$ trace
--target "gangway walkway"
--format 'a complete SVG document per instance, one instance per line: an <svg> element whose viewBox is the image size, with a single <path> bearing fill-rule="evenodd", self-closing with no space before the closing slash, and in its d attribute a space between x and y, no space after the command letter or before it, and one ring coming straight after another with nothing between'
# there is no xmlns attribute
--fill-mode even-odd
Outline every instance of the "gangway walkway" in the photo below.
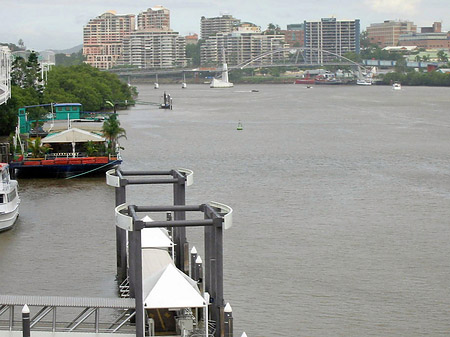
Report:
<svg viewBox="0 0 450 337"><path fill-rule="evenodd" d="M123 337L135 337L135 325L130 322L135 314L135 300L131 298L93 298L71 297L0 295L0 337L15 337L14 331L20 333L22 326L22 320L21 311L25 304L30 308L30 328L33 336L37 336L34 332L48 332L41 337L49 336L55 333L62 333L67 337L67 332L84 333L85 337L96 334L119 334Z"/></svg>

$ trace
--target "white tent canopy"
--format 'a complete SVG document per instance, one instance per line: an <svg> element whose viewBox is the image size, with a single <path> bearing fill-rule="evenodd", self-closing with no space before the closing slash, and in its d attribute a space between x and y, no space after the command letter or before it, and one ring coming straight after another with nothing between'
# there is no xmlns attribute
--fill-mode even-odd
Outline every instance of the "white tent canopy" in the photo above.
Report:
<svg viewBox="0 0 450 337"><path fill-rule="evenodd" d="M166 250L158 249L150 249L142 249L142 266L143 280L145 280L166 267L170 264L173 264L173 261L169 254Z"/></svg>
<svg viewBox="0 0 450 337"><path fill-rule="evenodd" d="M168 308L168 309L204 307L207 305L204 299L201 295L198 289L195 281L190 278L185 274L176 268L172 263L163 269L144 280L144 307L147 309Z"/></svg>
<svg viewBox="0 0 450 337"><path fill-rule="evenodd" d="M76 128L71 128L55 134L49 135L42 139L41 143L76 143L92 141L95 142L104 142L105 138L91 132Z"/></svg>

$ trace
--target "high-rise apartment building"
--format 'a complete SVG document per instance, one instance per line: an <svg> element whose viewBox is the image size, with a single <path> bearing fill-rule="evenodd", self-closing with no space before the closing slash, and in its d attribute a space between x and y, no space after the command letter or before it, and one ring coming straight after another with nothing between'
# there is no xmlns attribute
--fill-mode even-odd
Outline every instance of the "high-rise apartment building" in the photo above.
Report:
<svg viewBox="0 0 450 337"><path fill-rule="evenodd" d="M156 6L138 14L136 30L136 16L132 14L124 15L117 15L113 12L107 12L92 20L84 27L83 46L83 53L86 57L86 63L101 69L109 69L116 65L134 65L141 68L170 68L182 66L186 66L186 40L177 33L170 30L170 11L162 6Z"/></svg>
<svg viewBox="0 0 450 337"><path fill-rule="evenodd" d="M370 43L375 44L382 48L390 46L397 46L399 42L400 35L412 33L417 33L417 26L413 22L407 21L401 21L387 20L382 23L373 23L366 29L368 38Z"/></svg>
<svg viewBox="0 0 450 337"><path fill-rule="evenodd" d="M137 30L128 37L124 39L123 48L123 56L118 63L121 65L132 65L141 68L165 68L184 67L187 65L186 52L186 41L184 37L179 36L178 32L159 30Z"/></svg>
<svg viewBox="0 0 450 337"><path fill-rule="evenodd" d="M137 26L138 30L154 29L163 30L170 30L170 12L168 9L161 6L156 6L151 8L150 8L145 11L138 14L137 19Z"/></svg>
<svg viewBox="0 0 450 337"><path fill-rule="evenodd" d="M264 53L282 49L288 46L285 43L284 35L263 35L259 29L252 28L250 24L245 24L233 32L227 33L217 33L213 36L207 38L201 48L201 62L204 66L208 64L217 65L225 62L231 65L236 65L252 59ZM289 51L282 52L268 55L254 62L254 64L263 65L268 65L283 61ZM225 60L222 58L225 54Z"/></svg>
<svg viewBox="0 0 450 337"><path fill-rule="evenodd" d="M129 36L135 29L135 14L117 15L115 12L111 11L103 14L96 18L90 20L83 30L83 54L86 58L86 62L92 66L101 69L109 69L115 64L122 54L122 45L123 39Z"/></svg>
<svg viewBox="0 0 450 337"><path fill-rule="evenodd" d="M341 56L348 52L360 53L360 23L359 19L353 20L336 20L336 18L323 18L319 21L304 21L304 27L305 31L304 36L304 43L306 48L305 53L306 61L319 64L336 59L336 56Z"/></svg>
<svg viewBox="0 0 450 337"><path fill-rule="evenodd" d="M201 17L201 39L205 39L218 33L227 33L231 32L240 24L240 20L234 18L230 15L223 15L220 17L215 17L211 18Z"/></svg>

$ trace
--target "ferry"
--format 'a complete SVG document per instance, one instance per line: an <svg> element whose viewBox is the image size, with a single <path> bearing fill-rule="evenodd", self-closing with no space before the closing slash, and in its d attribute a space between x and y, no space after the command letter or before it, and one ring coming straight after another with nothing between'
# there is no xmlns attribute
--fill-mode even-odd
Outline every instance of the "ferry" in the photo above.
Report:
<svg viewBox="0 0 450 337"><path fill-rule="evenodd" d="M0 231L3 231L12 228L19 214L19 209L20 199L18 193L18 181L10 179L9 166L7 163L0 163Z"/></svg>
<svg viewBox="0 0 450 337"><path fill-rule="evenodd" d="M15 176L26 177L61 177L68 178L83 175L91 175L105 172L109 169L117 167L122 161L118 145L113 143L104 136L102 130L103 124L113 116L105 117L91 114L88 118L81 111L82 105L78 103L51 104L55 113L51 113L37 123L29 118L28 110L34 106L19 108L19 120L15 135L16 151L10 164L11 174ZM43 124L40 126L31 126L37 124Z"/></svg>

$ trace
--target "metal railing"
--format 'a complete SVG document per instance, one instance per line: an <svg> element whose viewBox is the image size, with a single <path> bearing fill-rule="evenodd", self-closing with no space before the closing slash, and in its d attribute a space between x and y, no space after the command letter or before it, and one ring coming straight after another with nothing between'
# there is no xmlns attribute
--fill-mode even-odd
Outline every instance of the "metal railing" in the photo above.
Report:
<svg viewBox="0 0 450 337"><path fill-rule="evenodd" d="M30 330L35 331L68 332L103 333L108 333L135 334L135 326L131 321L135 314L134 299L81 298L61 297L23 296L0 295L0 330L7 331L20 331L22 328L22 320L21 311L26 302L30 308Z"/></svg>

